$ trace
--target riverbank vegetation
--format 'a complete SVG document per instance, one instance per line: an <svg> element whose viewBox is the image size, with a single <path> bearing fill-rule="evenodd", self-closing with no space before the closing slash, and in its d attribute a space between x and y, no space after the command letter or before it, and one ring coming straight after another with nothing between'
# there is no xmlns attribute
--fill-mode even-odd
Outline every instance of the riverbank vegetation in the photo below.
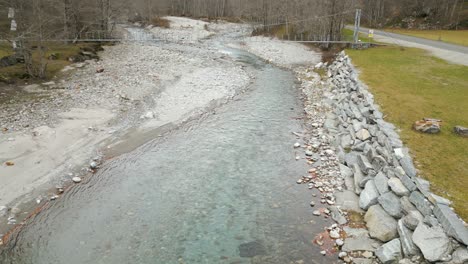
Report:
<svg viewBox="0 0 468 264"><path fill-rule="evenodd" d="M369 87L386 116L387 120L401 129L400 134L405 144L410 148L423 177L431 181L433 191L452 200L457 213L464 219L468 220L468 195L466 191L468 187L468 166L466 166L468 149L468 140L453 133L453 127L459 125L468 126L468 116L466 112L466 102L468 102L468 67L450 64L440 59L431 56L425 51L411 48L389 47L380 47L366 50L348 50L347 52L361 73L360 77ZM413 130L412 126L415 121L425 117L443 119L442 133L436 135L422 134Z"/></svg>
<svg viewBox="0 0 468 264"><path fill-rule="evenodd" d="M52 78L58 74L64 67L73 63L83 61L86 59L97 58L96 52L100 51L101 49L100 45L95 43L81 43L77 44L65 43L44 43L41 49L38 45L31 49L32 65L43 65L44 73L40 80L47 80ZM38 76L31 75L25 63L18 60L10 65L3 65L0 68L0 82L11 83L26 81L30 81ZM5 58L10 56L14 56L15 52L11 46L5 42L0 45L0 58Z"/></svg>

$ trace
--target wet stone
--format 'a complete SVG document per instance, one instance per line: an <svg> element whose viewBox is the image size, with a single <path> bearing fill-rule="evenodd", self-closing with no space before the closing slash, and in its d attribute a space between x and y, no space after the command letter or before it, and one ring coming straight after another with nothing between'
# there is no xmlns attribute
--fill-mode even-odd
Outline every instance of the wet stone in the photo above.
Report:
<svg viewBox="0 0 468 264"><path fill-rule="evenodd" d="M262 243L258 241L252 241L254 242L245 243L240 245L239 247L240 257L245 257L250 258L261 255L266 255L266 249Z"/></svg>

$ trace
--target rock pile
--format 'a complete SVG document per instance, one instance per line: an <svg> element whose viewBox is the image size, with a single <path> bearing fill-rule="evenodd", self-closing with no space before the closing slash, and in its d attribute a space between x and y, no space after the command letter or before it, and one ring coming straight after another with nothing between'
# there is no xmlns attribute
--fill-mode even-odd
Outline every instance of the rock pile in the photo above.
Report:
<svg viewBox="0 0 468 264"><path fill-rule="evenodd" d="M424 118L423 120L417 121L415 122L414 126L413 126L415 130L425 133L431 134L435 134L440 133L441 129L441 120L430 118Z"/></svg>
<svg viewBox="0 0 468 264"><path fill-rule="evenodd" d="M459 135L461 136L468 137L468 128L460 126L456 126L454 129L454 132Z"/></svg>
<svg viewBox="0 0 468 264"><path fill-rule="evenodd" d="M322 93L322 107L330 110L323 122L325 134L334 136L332 143L339 162L339 166L346 188L336 194L336 205L339 210L350 210L365 212L364 220L368 230L346 228L347 237L341 250L346 252L347 261L351 262L353 253L359 252L359 258L367 258L369 264L377 259L383 263L415 263L436 262L467 263L468 231L464 223L451 209L449 201L430 192L428 182L420 178L407 149L403 145L393 125L385 121L382 114L365 86L358 81L357 74L348 57L342 51L331 65L327 66L328 76L325 85L330 90ZM424 120L431 123L428 132L435 132L432 120Z"/></svg>

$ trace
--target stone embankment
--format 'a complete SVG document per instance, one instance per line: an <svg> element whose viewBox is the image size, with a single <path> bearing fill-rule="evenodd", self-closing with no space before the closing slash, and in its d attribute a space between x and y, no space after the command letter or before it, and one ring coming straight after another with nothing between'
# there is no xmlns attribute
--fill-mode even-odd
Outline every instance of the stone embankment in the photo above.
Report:
<svg viewBox="0 0 468 264"><path fill-rule="evenodd" d="M454 212L449 201L430 192L430 183L419 177L408 150L403 144L393 125L385 121L383 115L375 103L372 95L360 81L349 57L341 52L333 63L328 66L320 64L315 67L325 68L327 73L326 80L316 81L316 86L304 85L303 79L303 89L306 95L313 104L305 108L309 115L316 114L316 109L322 109L322 119L317 129L332 139L333 150L329 150L330 155L334 150L338 161L344 188L336 188L333 209L342 216L333 217L345 232L343 245L338 247L342 251L339 255L345 262L364 263L468 263L468 231L466 225ZM353 221L349 216L352 211L364 214L365 228L356 228L349 223Z"/></svg>

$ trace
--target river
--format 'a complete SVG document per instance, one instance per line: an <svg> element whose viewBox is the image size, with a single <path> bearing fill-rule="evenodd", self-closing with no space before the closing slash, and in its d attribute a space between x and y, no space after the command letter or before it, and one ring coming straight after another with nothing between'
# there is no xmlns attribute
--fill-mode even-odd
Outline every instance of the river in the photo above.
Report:
<svg viewBox="0 0 468 264"><path fill-rule="evenodd" d="M228 103L215 109L134 150L108 161L93 177L76 186L42 211L14 236L0 256L0 263L29 264L162 263L333 263L332 259L320 255L320 248L311 242L327 223L312 214L313 210L309 205L311 194L304 185L297 185L296 180L307 171L305 160L295 161L296 151L292 146L298 139L291 133L303 130L303 107L299 98L300 90L294 86L294 75L290 72L264 63L258 58L244 51L228 50L241 64L251 68L256 77L247 91Z"/></svg>

